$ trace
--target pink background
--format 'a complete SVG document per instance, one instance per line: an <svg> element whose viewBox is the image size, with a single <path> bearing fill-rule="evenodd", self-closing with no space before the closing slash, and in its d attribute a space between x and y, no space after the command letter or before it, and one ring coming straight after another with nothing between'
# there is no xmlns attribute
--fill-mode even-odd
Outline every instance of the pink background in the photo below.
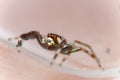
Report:
<svg viewBox="0 0 120 80"><path fill-rule="evenodd" d="M16 36L29 31L34 30L40 31L41 33L46 35L46 34L50 32L57 33L65 37L68 41L69 42L71 42L76 39L90 44L96 52L97 56L101 59L102 63L106 69L111 68L119 67L120 65L120 58L119 60L120 52L119 48L120 46L120 1L118 0L64 0L9 0L0 0L0 28L10 32L14 34L14 36ZM16 48L13 49L8 47L8 46L1 42L0 45L0 56L1 54L0 60L1 58L0 67L0 79L3 80L22 80L20 79L27 80L49 80L57 80L65 79L74 80L90 80L90 79L81 76L81 77L76 76L63 73L60 72L50 67L43 64L38 64L35 59L30 60L30 57L25 54L17 54ZM89 69L99 69L96 64L89 56L77 54L75 54L70 57L69 61L71 61L78 66L82 67L85 66ZM114 78L109 77L111 78L105 78L101 80L113 80ZM109 47L111 49L109 53L106 53L106 51ZM95 79L92 78L91 80L99 80L100 79Z"/></svg>

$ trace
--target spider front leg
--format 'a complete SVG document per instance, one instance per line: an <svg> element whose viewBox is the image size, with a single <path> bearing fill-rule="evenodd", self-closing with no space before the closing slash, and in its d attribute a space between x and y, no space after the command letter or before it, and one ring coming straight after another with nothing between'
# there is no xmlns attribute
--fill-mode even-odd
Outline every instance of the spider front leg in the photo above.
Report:
<svg viewBox="0 0 120 80"><path fill-rule="evenodd" d="M82 51L87 54L96 61L96 62L100 69L101 68L103 70L105 69L102 67L100 59L94 54L96 53L90 52L86 49L84 48L79 47L81 48L77 48L73 49L74 50L70 53L81 51Z"/></svg>
<svg viewBox="0 0 120 80"><path fill-rule="evenodd" d="M30 31L30 32L22 34L18 37L12 38L7 39L10 40L15 40L13 39L18 40L18 44L16 46L18 50L19 53L22 45L22 43L23 39L24 40L37 39L38 43L41 45L42 45L41 40L42 42L43 37L41 36L39 32L35 31Z"/></svg>
<svg viewBox="0 0 120 80"><path fill-rule="evenodd" d="M19 53L21 50L22 43L22 39L20 38L18 38L18 44L16 46L18 50Z"/></svg>
<svg viewBox="0 0 120 80"><path fill-rule="evenodd" d="M16 37L14 38L10 38L8 39L9 41L14 40L18 40L18 44L16 45L18 52L20 52L22 44L22 40L21 37Z"/></svg>

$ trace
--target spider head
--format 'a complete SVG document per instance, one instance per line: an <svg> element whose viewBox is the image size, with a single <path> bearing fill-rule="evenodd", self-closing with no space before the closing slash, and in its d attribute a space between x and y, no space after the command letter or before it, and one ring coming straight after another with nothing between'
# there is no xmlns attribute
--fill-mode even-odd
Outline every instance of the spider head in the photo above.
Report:
<svg viewBox="0 0 120 80"><path fill-rule="evenodd" d="M64 39L60 36L56 34L50 33L46 36L49 37L52 39L53 39L54 43L56 44L60 44L63 40Z"/></svg>

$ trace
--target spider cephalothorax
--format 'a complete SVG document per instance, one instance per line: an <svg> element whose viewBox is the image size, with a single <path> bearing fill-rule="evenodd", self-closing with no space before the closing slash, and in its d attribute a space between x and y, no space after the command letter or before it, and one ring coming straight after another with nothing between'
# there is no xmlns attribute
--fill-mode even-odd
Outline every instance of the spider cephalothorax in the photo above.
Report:
<svg viewBox="0 0 120 80"><path fill-rule="evenodd" d="M68 55L64 57L59 65L63 65L62 64L67 58L70 54L75 52L82 51L87 54L97 62L98 66L102 69L104 68L102 67L99 59L95 54L93 50L90 45L87 44L77 40L73 40L75 41L72 43L67 43L66 39L65 39L61 36L57 34L52 33L48 33L47 36L48 37L43 37L39 32L35 31L30 31L32 32L25 33L19 36L20 37L16 37L13 39L18 39L18 44L15 46L18 48L18 52L20 52L20 49L22 45L22 40L36 39L40 45L41 46L46 49L49 50L55 51L56 52L53 58L53 59L50 64L52 65L54 60L56 59L59 53L63 54L64 55ZM80 47L75 45L75 43L82 45L88 48L90 50L88 50L85 48ZM12 40L11 38L8 40Z"/></svg>

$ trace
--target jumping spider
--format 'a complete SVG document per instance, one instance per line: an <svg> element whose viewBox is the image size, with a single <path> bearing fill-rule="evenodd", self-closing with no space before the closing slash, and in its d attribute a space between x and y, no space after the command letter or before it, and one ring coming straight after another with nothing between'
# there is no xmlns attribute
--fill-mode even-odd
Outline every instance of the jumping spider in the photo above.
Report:
<svg viewBox="0 0 120 80"><path fill-rule="evenodd" d="M61 64L67 59L70 54L75 52L82 51L87 54L96 61L97 65L103 70L105 69L102 67L99 59L95 54L93 50L90 45L87 44L77 40L73 40L75 41L72 43L67 43L66 39L65 39L61 36L56 34L50 33L48 33L46 38L41 35L38 31L30 31L32 32L25 33L21 35L18 37L13 38L9 38L9 40L17 39L18 40L18 44L15 46L19 49L18 50L19 53L22 45L22 40L36 39L42 48L43 46L43 48L51 51L55 51L56 52L53 58L53 59L50 64L52 65L54 61L58 56L59 52L60 53L64 55L68 55L66 56L62 59L62 60L59 65L63 65ZM82 45L88 48L90 51L89 51L85 48L80 47L75 45L75 43Z"/></svg>

